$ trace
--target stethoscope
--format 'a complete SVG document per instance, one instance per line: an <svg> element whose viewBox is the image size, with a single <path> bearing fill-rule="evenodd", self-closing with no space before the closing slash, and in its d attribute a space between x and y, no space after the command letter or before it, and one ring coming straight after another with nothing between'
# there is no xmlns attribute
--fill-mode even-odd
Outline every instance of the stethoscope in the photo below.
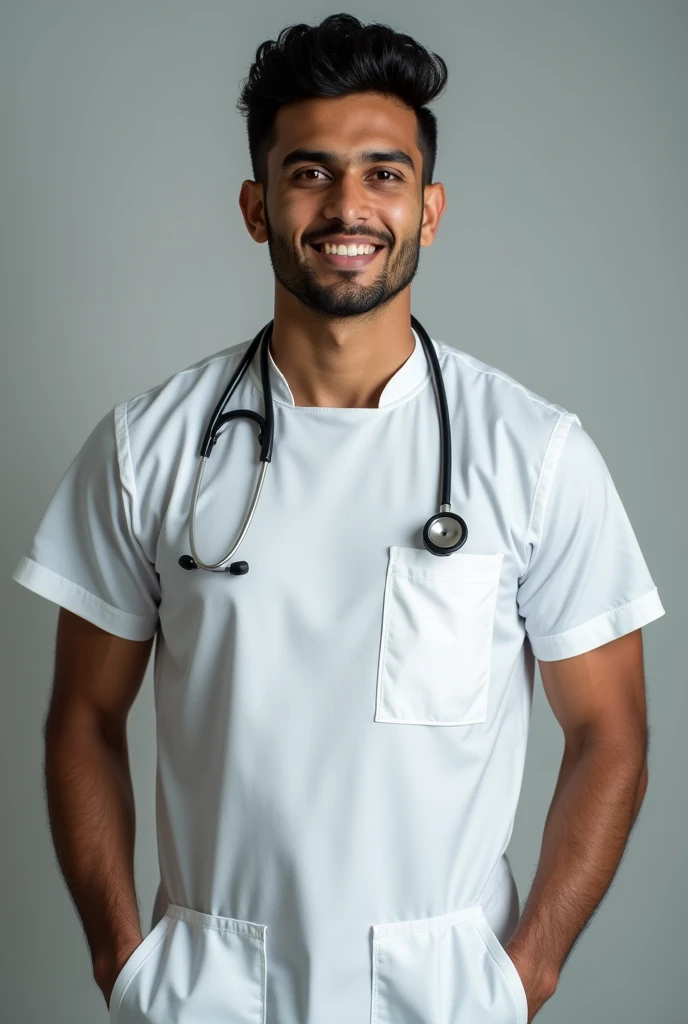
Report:
<svg viewBox="0 0 688 1024"><path fill-rule="evenodd" d="M241 575L249 571L248 563L242 560L226 565L241 543L252 520L262 488L268 464L271 460L274 434L274 418L268 359L269 343L272 334L272 320L255 335L216 407L208 424L201 446L198 466L192 493L189 520L189 541L192 554L179 557L179 565L188 570L199 568ZM253 497L236 542L226 556L216 563L204 563L197 552L195 526L196 508L204 469L219 432L226 423L240 417L246 417L255 421L261 429L258 436L262 466ZM427 549L435 555L446 556L460 549L467 540L467 525L462 517L450 511L451 475L451 432L445 391L438 359L430 337L417 319L411 315L411 323L420 336L433 375L440 423L441 451L441 502L438 513L429 518L423 529L423 540ZM252 360L260 347L260 365L264 404L264 417L252 410L242 409L224 413L222 411Z"/></svg>

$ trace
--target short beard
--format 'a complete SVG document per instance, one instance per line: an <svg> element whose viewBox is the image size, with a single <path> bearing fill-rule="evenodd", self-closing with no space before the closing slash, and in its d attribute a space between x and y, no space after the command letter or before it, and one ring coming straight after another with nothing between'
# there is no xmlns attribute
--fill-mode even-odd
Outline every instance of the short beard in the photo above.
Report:
<svg viewBox="0 0 688 1024"><path fill-rule="evenodd" d="M276 280L300 302L312 311L330 317L343 318L365 314L390 300L408 286L415 276L419 264L422 221L415 236L404 240L400 245L391 270L388 265L381 271L376 281L365 287L356 285L352 277L347 281L345 277L340 284L325 286L319 283L309 267L300 262L295 248L283 237L273 232L265 210L270 258ZM343 275L354 275L357 271L341 271Z"/></svg>

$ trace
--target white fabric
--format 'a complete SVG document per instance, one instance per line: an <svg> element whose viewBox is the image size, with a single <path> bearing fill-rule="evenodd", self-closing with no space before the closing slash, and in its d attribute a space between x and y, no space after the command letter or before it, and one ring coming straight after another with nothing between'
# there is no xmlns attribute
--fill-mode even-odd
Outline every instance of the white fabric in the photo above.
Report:
<svg viewBox="0 0 688 1024"><path fill-rule="evenodd" d="M453 435L452 508L468 522L468 543L448 558L425 550L421 530L438 505L440 458L437 406L422 345L417 337L415 352L385 386L378 409L295 407L287 382L270 356L275 406L275 446L256 514L236 557L249 562L246 576L182 570L177 559L188 551L188 513L199 444L210 414L249 341L205 359L107 413L95 427L59 486L13 579L113 633L136 641L156 636L154 674L158 758L157 822L161 879L149 932L117 978L109 1016L119 1024L220 1024L526 1024L526 997L516 969L503 949L518 919L519 900L507 856L525 760L536 656L546 661L580 654L657 619L665 611L605 462L576 416L466 353L434 340L446 388ZM207 562L225 557L245 514L258 474L257 426L243 419L224 428L207 464L197 516L199 554ZM229 403L263 412L258 356Z"/></svg>

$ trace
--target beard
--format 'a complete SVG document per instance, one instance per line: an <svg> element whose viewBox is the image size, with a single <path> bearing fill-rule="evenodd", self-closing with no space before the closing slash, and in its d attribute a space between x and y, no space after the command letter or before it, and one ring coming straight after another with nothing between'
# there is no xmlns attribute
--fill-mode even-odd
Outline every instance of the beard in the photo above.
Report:
<svg viewBox="0 0 688 1024"><path fill-rule="evenodd" d="M332 284L322 284L310 266L299 255L296 248L284 236L274 233L265 210L270 259L275 276L281 285L312 311L331 317L346 317L364 314L389 301L410 284L418 268L420 252L421 222L416 233L402 241L393 259L389 247L381 251L382 268L377 278L370 285L361 285L355 279L363 273L359 270L337 270L340 280ZM374 245L380 239L370 239Z"/></svg>

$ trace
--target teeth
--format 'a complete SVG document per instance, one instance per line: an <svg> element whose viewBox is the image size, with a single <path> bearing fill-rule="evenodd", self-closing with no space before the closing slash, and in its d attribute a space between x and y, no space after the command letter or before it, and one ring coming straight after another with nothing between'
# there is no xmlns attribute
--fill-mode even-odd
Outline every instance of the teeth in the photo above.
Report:
<svg viewBox="0 0 688 1024"><path fill-rule="evenodd" d="M335 254L341 256L353 256L369 254L375 251L375 245L363 244L359 245L351 244L347 246L342 244L338 245L325 242L323 248L324 254Z"/></svg>

